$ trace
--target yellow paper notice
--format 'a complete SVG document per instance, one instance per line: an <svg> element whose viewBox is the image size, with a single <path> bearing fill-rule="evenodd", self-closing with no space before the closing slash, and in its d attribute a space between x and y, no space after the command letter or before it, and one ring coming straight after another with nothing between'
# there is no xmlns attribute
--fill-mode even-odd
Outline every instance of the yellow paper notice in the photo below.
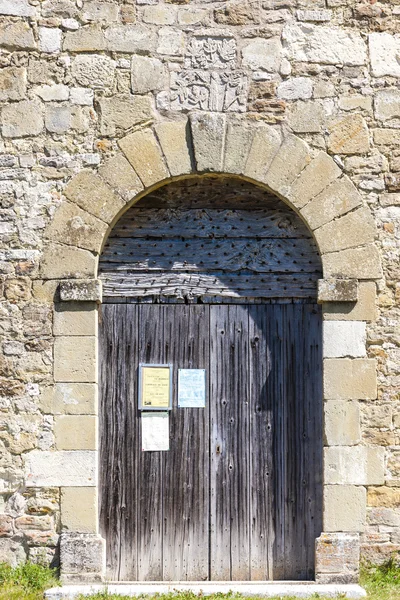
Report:
<svg viewBox="0 0 400 600"><path fill-rule="evenodd" d="M142 367L142 406L152 408L168 408L170 403L170 369L165 367Z"/></svg>

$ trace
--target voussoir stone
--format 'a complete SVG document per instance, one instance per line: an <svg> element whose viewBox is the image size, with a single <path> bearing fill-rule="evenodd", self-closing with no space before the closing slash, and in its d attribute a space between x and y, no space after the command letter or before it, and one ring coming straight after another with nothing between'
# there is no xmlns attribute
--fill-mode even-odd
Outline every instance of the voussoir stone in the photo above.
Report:
<svg viewBox="0 0 400 600"><path fill-rule="evenodd" d="M325 64L364 65L367 59L367 47L360 34L338 28L318 26L303 23L299 24L293 23L289 23L284 27L283 34L283 39L286 45L289 58L302 62L308 62Z"/></svg>
<svg viewBox="0 0 400 600"><path fill-rule="evenodd" d="M227 173L242 174L243 175L255 132L254 126L249 126L246 120L240 117L231 116L228 120L226 131L224 166L223 170Z"/></svg>
<svg viewBox="0 0 400 600"><path fill-rule="evenodd" d="M75 204L68 202L64 202L56 211L53 220L48 227L45 234L47 238L53 241L90 250L95 252L99 252L107 230L107 224L81 208Z"/></svg>
<svg viewBox="0 0 400 600"><path fill-rule="evenodd" d="M321 253L333 252L373 242L377 233L375 222L369 210L369 209L362 207L352 212L347 214L329 223L314 231L314 234Z"/></svg>
<svg viewBox="0 0 400 600"><path fill-rule="evenodd" d="M193 169L189 146L190 142L190 128L188 119L170 122L162 122L156 125L155 130L166 160L168 168L172 176L176 176L191 173Z"/></svg>
<svg viewBox="0 0 400 600"><path fill-rule="evenodd" d="M164 162L160 147L152 131L148 129L137 131L123 138L119 141L119 145L122 151L137 173L146 188L169 177L170 174Z"/></svg>
<svg viewBox="0 0 400 600"><path fill-rule="evenodd" d="M122 153L118 153L113 157L106 161L99 169L98 174L101 177L127 201L131 200L136 195L143 190L143 184L129 162Z"/></svg>
<svg viewBox="0 0 400 600"><path fill-rule="evenodd" d="M334 181L307 204L300 211L311 229L316 229L329 222L333 219L347 213L362 204L362 199L351 180L345 176ZM306 169L303 176L306 177Z"/></svg>
<svg viewBox="0 0 400 600"><path fill-rule="evenodd" d="M43 279L81 278L87 278L94 277L96 266L96 257L89 251L69 246L62 245L50 244L45 250L40 263L40 274Z"/></svg>
<svg viewBox="0 0 400 600"><path fill-rule="evenodd" d="M328 126L328 148L331 153L336 154L362 154L368 152L370 147L369 132L367 125L363 117L357 114L353 114L343 118L337 119Z"/></svg>
<svg viewBox="0 0 400 600"><path fill-rule="evenodd" d="M316 196L341 175L341 170L337 165L332 158L328 156L325 152L320 152L316 157L303 171L297 179L295 179L288 194L288 198L297 208L301 208L307 204L312 198Z"/></svg>
<svg viewBox="0 0 400 600"><path fill-rule="evenodd" d="M109 225L125 203L123 199L118 195L99 177L91 171L87 170L83 170L71 179L64 191L65 195L69 200L96 217L97 217Z"/></svg>
<svg viewBox="0 0 400 600"><path fill-rule="evenodd" d="M217 113L198 112L190 114L190 120L197 171L222 171L223 167L223 155L225 138L226 118L225 114Z"/></svg>
<svg viewBox="0 0 400 600"><path fill-rule="evenodd" d="M127 130L140 123L150 119L153 115L152 106L148 96L141 97L124 94L105 98L101 98L98 103L100 114L100 134L106 136L114 136L119 131Z"/></svg>
<svg viewBox="0 0 400 600"><path fill-rule="evenodd" d="M281 194L286 197L293 181L310 162L311 160L308 146L303 140L289 133L284 139L277 153L273 159L270 167L264 181L272 190Z"/></svg>
<svg viewBox="0 0 400 600"><path fill-rule="evenodd" d="M248 156L244 172L245 175L257 181L265 182L268 170L281 145L282 141L279 131L268 126L260 126L256 128Z"/></svg>

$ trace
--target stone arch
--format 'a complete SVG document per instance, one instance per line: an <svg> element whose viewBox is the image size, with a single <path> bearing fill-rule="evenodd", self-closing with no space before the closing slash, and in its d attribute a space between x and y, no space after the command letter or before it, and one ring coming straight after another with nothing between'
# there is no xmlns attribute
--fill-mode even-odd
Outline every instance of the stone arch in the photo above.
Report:
<svg viewBox="0 0 400 600"><path fill-rule="evenodd" d="M122 214L149 191L172 181L197 175L222 174L251 182L275 194L300 215L314 236L320 251L325 279L320 281L318 301L334 307L335 319L326 321L329 340L344 339L347 347L338 349L331 342L324 358L325 450L324 532L317 544L316 572L318 581L357 581L359 537L366 515L366 485L383 483L383 456L380 450L354 445L359 427L358 400L376 398L376 368L374 360L365 357L365 321L374 320L375 280L381 277L380 257L374 242L376 233L373 219L354 185L327 153L312 151L304 141L292 134L246 117L230 116L219 113L195 112L178 120L160 122L134 131L119 141L120 151L94 171L85 169L72 178L64 190L65 199L57 209L45 233L46 245L40 266L40 278L60 281L61 312L71 312L70 317L59 320L54 353L55 406L63 392L71 394L71 381L76 394L93 394L92 407L96 406L96 302L101 302L101 288L96 278L98 258L109 233ZM91 563L91 577L104 575L104 543L98 535L98 520L96 516L96 408L88 415L84 412L59 418L58 428L85 429L84 443L58 447L60 474L49 473L46 483L64 488L61 521L68 531L62 534L61 549L62 572L66 581L82 580L82 574L74 570L77 564ZM42 459L33 457L28 467L31 485L40 484L44 467ZM79 324L74 325L74 312L82 310L70 301L90 301L79 318L83 321L90 312L93 318L82 334ZM334 419L351 424L342 431L335 428ZM92 505L80 518L80 504ZM338 302L346 303L342 311Z"/></svg>

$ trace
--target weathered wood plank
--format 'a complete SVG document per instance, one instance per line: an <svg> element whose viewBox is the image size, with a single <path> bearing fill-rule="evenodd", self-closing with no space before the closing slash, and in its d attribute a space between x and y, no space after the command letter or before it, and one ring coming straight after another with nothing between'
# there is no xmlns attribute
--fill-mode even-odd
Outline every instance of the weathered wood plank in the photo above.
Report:
<svg viewBox="0 0 400 600"><path fill-rule="evenodd" d="M319 258L316 250L309 239L287 239L283 240L271 239L258 241L253 239L223 240L214 239L168 240L116 239L110 248L105 248L101 260L102 272L106 269L115 271L128 265L131 270L160 271L202 271L206 270L219 271L229 271L247 270L259 273L282 272L314 272L319 271ZM106 268L106 264L112 264Z"/></svg>
<svg viewBox="0 0 400 600"><path fill-rule="evenodd" d="M210 331L211 341L210 387L213 404L211 408L211 526L211 580L248 580L250 575L249 500L249 414L248 391L248 319L246 307L238 306L220 306L210 306Z"/></svg>
<svg viewBox="0 0 400 600"><path fill-rule="evenodd" d="M163 456L164 481L163 504L164 531L163 570L164 580L176 581L181 579L196 581L208 580L209 574L209 402L207 398L206 409L188 408L177 408L177 388L178 368L205 368L208 376L209 350L208 306L169 306L165 315L164 332L167 349L166 360L174 365L174 407L171 417L171 450Z"/></svg>
<svg viewBox="0 0 400 600"><path fill-rule="evenodd" d="M153 238L157 239L168 238L249 238L249 231L256 238L311 238L311 234L296 213L282 203L277 207L276 202L265 208L252 210L222 209L167 209L163 208L155 209L139 208L135 206L126 212L114 228L107 242L107 246L111 246L117 238Z"/></svg>
<svg viewBox="0 0 400 600"><path fill-rule="evenodd" d="M317 273L305 273L270 275L256 275L252 273L223 273L219 272L211 274L197 273L129 273L121 270L115 273L103 273L101 277L103 281L103 293L105 297L144 297L169 296L188 300L201 296L217 296L229 298L286 298L290 297L305 298L314 298L317 290L317 281L321 276Z"/></svg>

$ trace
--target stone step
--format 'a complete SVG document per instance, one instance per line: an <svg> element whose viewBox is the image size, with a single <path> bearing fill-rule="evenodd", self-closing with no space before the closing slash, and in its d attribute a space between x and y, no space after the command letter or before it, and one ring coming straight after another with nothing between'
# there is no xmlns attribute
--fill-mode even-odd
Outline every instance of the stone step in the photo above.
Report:
<svg viewBox="0 0 400 600"><path fill-rule="evenodd" d="M248 597L254 596L268 598L285 597L308 598L315 594L327 598L335 598L339 596L346 598L357 599L366 597L366 592L361 586L354 584L318 584L310 582L192 582L145 583L126 583L82 585L68 585L57 588L53 588L45 592L45 600L75 600L79 595L86 596L92 594L106 591L111 594L129 597L136 597L143 594L151 596L157 594L169 594L173 592L185 592L189 591L206 596L217 593L238 593Z"/></svg>

